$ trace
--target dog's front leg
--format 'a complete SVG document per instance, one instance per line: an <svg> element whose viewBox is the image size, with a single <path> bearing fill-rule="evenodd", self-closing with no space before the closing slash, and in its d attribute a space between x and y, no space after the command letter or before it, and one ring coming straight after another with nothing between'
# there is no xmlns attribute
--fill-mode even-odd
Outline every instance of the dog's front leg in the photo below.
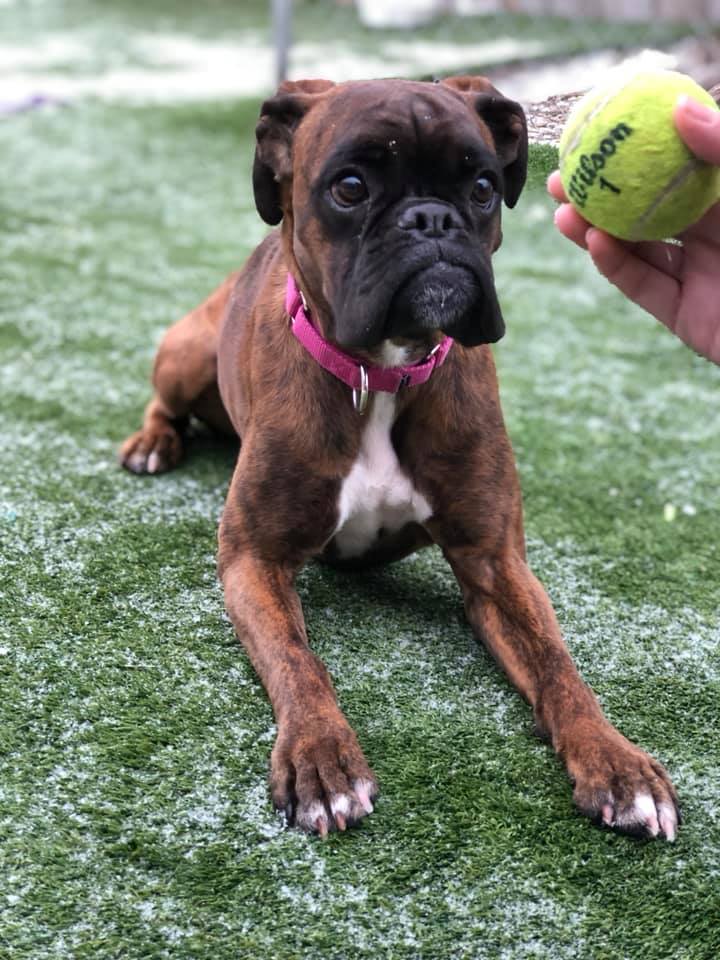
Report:
<svg viewBox="0 0 720 960"><path fill-rule="evenodd" d="M511 550L490 559L469 548L445 551L463 591L468 620L517 688L531 704L539 730L548 736L565 764L574 787L574 801L584 813L605 824L631 833L664 834L668 840L674 839L679 817L675 791L664 767L618 732L605 717L596 699L581 679L563 641L549 598L518 552Z"/></svg>
<svg viewBox="0 0 720 960"><path fill-rule="evenodd" d="M295 571L262 561L250 551L236 549L231 532L224 523L220 536L220 570L228 613L271 700L278 727L277 739L271 758L271 792L274 805L285 812L289 821L308 831L324 834L335 828L342 830L371 811L377 785L353 731L340 710L327 669L309 648L300 601L293 585Z"/></svg>

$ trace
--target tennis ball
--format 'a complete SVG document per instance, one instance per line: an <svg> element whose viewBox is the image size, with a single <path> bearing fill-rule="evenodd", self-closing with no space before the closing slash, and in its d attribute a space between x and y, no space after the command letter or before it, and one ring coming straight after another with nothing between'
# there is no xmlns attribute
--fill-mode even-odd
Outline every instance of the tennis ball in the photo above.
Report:
<svg viewBox="0 0 720 960"><path fill-rule="evenodd" d="M720 196L720 168L704 163L691 152L678 135L673 120L673 111L679 95L684 94L717 109L714 99L688 76L669 70L652 70L631 75L619 74L592 90L576 104L569 116L559 144L561 180L568 198L586 220L619 238L627 240L656 240L675 236L699 219Z"/></svg>

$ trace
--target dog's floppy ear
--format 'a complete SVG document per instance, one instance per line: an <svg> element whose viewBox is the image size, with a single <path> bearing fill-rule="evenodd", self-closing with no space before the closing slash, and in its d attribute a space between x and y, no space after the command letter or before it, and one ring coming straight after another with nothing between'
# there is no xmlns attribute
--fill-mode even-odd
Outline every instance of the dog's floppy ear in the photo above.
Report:
<svg viewBox="0 0 720 960"><path fill-rule="evenodd" d="M471 106L479 115L491 132L498 157L503 167L504 189L504 200L508 207L514 207L525 183L527 174L528 142L527 125L524 111L520 104L504 97L484 76L461 76L444 79L442 84L461 93L470 100Z"/></svg>
<svg viewBox="0 0 720 960"><path fill-rule="evenodd" d="M295 130L306 113L334 84L326 80L285 81L273 97L263 102L256 130L256 149L253 168L253 184L256 207L263 221L274 226L281 221L283 214L281 202L281 183L292 176L292 142Z"/></svg>

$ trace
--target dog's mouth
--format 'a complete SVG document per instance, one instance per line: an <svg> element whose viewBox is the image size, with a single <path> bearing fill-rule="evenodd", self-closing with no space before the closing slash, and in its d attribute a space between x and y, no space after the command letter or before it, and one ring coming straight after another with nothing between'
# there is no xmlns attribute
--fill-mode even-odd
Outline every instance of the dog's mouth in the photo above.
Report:
<svg viewBox="0 0 720 960"><path fill-rule="evenodd" d="M377 283L378 265L373 261L371 270L364 264L365 272L375 278L373 282L357 282L352 289L367 289L363 298L354 298L348 305L341 301L336 311L335 337L340 346L347 350L370 349L387 339L413 341L422 346L437 342L437 332L445 333L466 346L495 342L503 336L505 329L496 294L488 251L477 251L477 257L461 248L448 249L436 242L421 249L415 248L396 251L396 257L389 266L385 261L386 278L396 280L392 288Z"/></svg>
<svg viewBox="0 0 720 960"><path fill-rule="evenodd" d="M387 312L386 337L421 337L429 331L440 330L450 334L466 321L469 314L475 311L484 298L484 287L474 271L464 265L441 260L419 269L406 278L392 297Z"/></svg>

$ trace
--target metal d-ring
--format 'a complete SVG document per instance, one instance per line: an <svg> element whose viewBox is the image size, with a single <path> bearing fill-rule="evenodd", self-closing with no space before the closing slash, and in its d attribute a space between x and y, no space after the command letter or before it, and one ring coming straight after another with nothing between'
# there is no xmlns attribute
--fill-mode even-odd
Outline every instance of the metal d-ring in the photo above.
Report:
<svg viewBox="0 0 720 960"><path fill-rule="evenodd" d="M359 391L355 388L352 389L353 404L356 411L363 416L367 406L369 392L368 387L368 376L365 368L362 364L359 366L360 374L360 387Z"/></svg>

